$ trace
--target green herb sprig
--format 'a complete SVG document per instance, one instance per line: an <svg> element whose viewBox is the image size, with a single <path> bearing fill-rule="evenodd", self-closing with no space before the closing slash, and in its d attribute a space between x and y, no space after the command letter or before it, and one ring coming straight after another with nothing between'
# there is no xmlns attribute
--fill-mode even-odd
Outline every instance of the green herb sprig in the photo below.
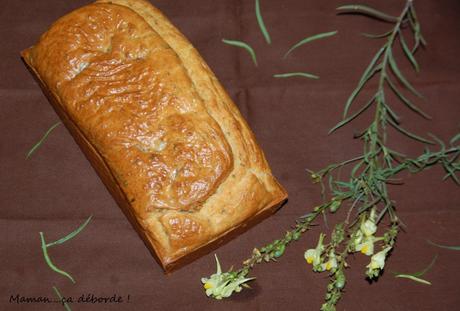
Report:
<svg viewBox="0 0 460 311"><path fill-rule="evenodd" d="M346 217L334 227L327 243L325 234L321 233L316 247L306 251L304 255L307 262L313 265L313 270L317 272L328 271L330 279L321 311L334 311L346 285L347 256L358 251L371 258L366 270L366 275L370 280L378 278L385 265L386 259L393 249L402 223L397 215L395 203L389 196L388 184L401 184L402 180L397 178L401 172L419 173L436 164L442 165L446 172L444 179L450 178L458 184L458 171L460 171L460 134L455 135L448 146L431 134L432 140L420 136L402 127L400 119L387 99L386 92L390 89L402 103L424 118L430 117L416 106L396 86L395 80L416 97L422 96L404 76L397 64L393 51L398 40L405 55L416 71L420 69L413 53L426 44L422 35L412 0L408 0L399 16L395 17L367 6L357 5L348 5L337 8L340 12L364 14L392 24L392 29L381 35L365 35L369 37L384 39L385 43L374 56L345 105L343 120L331 129L330 133L348 124L368 109L374 107L374 117L369 126L354 137L363 141L363 154L346 161L332 164L318 171L309 171L313 182L320 184L324 203L298 219L295 226L281 238L259 249L255 249L239 270L220 273L220 277L224 280L228 286L237 281L240 286L242 279L246 279L251 269L258 263L275 261L282 256L286 248L291 242L299 239L300 235L310 229L318 216L327 212L333 214L342 208L347 208ZM387 146L387 130L390 125L401 133L426 145L425 152L417 157L411 158ZM350 113L351 107L367 83L374 78L378 80L377 88L371 99L354 113ZM410 49L404 37L410 31L413 36L414 45ZM350 167L349 179L340 178L340 171L345 167ZM432 150L427 146L438 143L438 150ZM209 296L214 297L214 292L208 288ZM388 218L388 224L383 220Z"/></svg>

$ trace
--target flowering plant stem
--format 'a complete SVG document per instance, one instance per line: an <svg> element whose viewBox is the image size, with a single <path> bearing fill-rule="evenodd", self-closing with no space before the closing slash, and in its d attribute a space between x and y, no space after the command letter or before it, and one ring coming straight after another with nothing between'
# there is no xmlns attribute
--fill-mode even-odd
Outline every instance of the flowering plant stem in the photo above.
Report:
<svg viewBox="0 0 460 311"><path fill-rule="evenodd" d="M395 203L389 196L388 185L403 183L397 176L404 171L416 173L436 164L442 165L446 172L445 178L449 178L458 183L457 173L460 169L460 133L453 137L448 146L433 135L431 140L412 133L401 126L400 119L387 100L387 92L391 90L399 101L424 118L431 118L414 104L410 100L398 87L402 86L406 91L417 97L422 96L404 76L400 70L393 54L393 50L398 40L405 55L417 72L419 67L414 55L418 48L425 44L412 0L408 0L398 18L363 5L348 5L338 8L341 13L360 13L392 23L392 29L381 35L365 35L385 40L383 45L374 56L348 100L345 107L343 118L330 132L334 131L349 123L368 109L374 107L374 117L369 126L354 137L363 141L363 152L360 156L338 163L332 164L318 171L309 171L314 182L320 184L324 203L298 219L295 226L282 237L259 249L255 248L252 253L239 270L219 273L219 278L225 280L227 285L237 282L244 285L241 280L246 279L251 269L258 263L274 261L284 253L286 247L293 241L298 240L301 234L309 230L317 217L328 212L332 214L343 208L347 208L344 220L337 223L332 231L328 243L325 239L325 234L321 234L316 248L307 250L304 256L316 272L328 271L330 280L321 310L333 311L341 296L346 283L345 271L349 254L359 252L371 257L365 273L370 280L378 278L385 265L386 258L394 247L402 222L397 216ZM411 139L417 140L426 146L424 153L415 158L411 158L387 146L387 130L390 126ZM377 79L378 83L375 93L368 102L354 113L350 113L350 108L362 90L371 79ZM404 35L410 32L413 36L414 47L409 48ZM348 178L340 178L340 171L348 167ZM440 146L435 152L427 147L436 143ZM208 296L215 297L211 289Z"/></svg>

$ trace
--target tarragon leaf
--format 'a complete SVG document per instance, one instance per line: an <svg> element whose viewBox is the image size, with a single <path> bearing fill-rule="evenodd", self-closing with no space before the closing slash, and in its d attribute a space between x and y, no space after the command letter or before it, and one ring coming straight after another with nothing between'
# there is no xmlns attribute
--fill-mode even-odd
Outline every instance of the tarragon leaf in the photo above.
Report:
<svg viewBox="0 0 460 311"><path fill-rule="evenodd" d="M431 282L428 281L421 278L424 274L428 272L433 266L437 259L438 255L435 255L434 257L428 266L421 271L414 273L407 274L399 273L394 273L396 278L405 278L410 279L417 282L428 285L431 285Z"/></svg>
<svg viewBox="0 0 460 311"><path fill-rule="evenodd" d="M344 5L337 8L338 11L342 11L339 13L354 13L366 15L375 18L379 19L386 22L394 23L398 22L398 18L394 16L389 15L385 13L368 6L364 5L361 5L354 4L350 5Z"/></svg>
<svg viewBox="0 0 460 311"><path fill-rule="evenodd" d="M443 180L445 180L449 178L453 178L451 179L458 185L460 185L460 181L457 176L456 173L456 172L449 164L444 162L443 165L444 169L448 172L447 173L443 178Z"/></svg>
<svg viewBox="0 0 460 311"><path fill-rule="evenodd" d="M403 50L405 54L416 71L417 72L419 72L419 66L412 52L407 45L402 32L399 32L399 39Z"/></svg>
<svg viewBox="0 0 460 311"><path fill-rule="evenodd" d="M412 52L414 54L417 50L420 45L425 46L426 46L426 41L423 36L421 32L420 25L417 18L415 10L411 5L409 12L409 20L411 27L414 32L415 42Z"/></svg>
<svg viewBox="0 0 460 311"><path fill-rule="evenodd" d="M400 124L400 118L393 110L385 101L382 101L382 104L386 111L390 117L396 124Z"/></svg>
<svg viewBox="0 0 460 311"><path fill-rule="evenodd" d="M226 44L242 48L247 51L250 55L256 67L257 66L258 66L256 55L252 47L246 43L241 41L224 39L222 41Z"/></svg>
<svg viewBox="0 0 460 311"><path fill-rule="evenodd" d="M28 153L27 152L26 159L27 159L40 147L49 135L57 126L61 124L61 122L57 122L48 129L40 140L32 147Z"/></svg>
<svg viewBox="0 0 460 311"><path fill-rule="evenodd" d="M385 80L390 87L392 91L396 94L407 107L417 113L423 117L427 119L432 119L430 115L429 115L423 111L418 107L415 105L400 92L397 88L395 84L391 81L390 77L386 76Z"/></svg>
<svg viewBox="0 0 460 311"><path fill-rule="evenodd" d="M389 31L384 33L378 34L362 33L362 35L368 38L375 39L384 38L392 34L393 30L391 30Z"/></svg>
<svg viewBox="0 0 460 311"><path fill-rule="evenodd" d="M417 282L428 285L431 285L431 282L428 281L414 276L409 274L398 274L394 276L397 278L405 278L410 279Z"/></svg>
<svg viewBox="0 0 460 311"><path fill-rule="evenodd" d="M72 283L76 283L75 279L68 273L60 269L54 265L50 258L47 250L47 246L44 237L43 232L39 232L41 240L41 244L44 257L45 260L49 267L54 271L70 279Z"/></svg>
<svg viewBox="0 0 460 311"><path fill-rule="evenodd" d="M452 246L442 245L435 243L430 240L427 240L428 243L434 246L436 246L442 248L451 250L460 251L460 246Z"/></svg>
<svg viewBox="0 0 460 311"><path fill-rule="evenodd" d="M310 42L321 39L333 36L338 33L336 32L338 31L330 31L332 32L318 33L320 34L313 35L303 39L291 47L286 53L283 58L286 58L292 51L301 46Z"/></svg>
<svg viewBox="0 0 460 311"><path fill-rule="evenodd" d="M319 79L319 76L305 72L291 72L293 73L289 73L277 74L273 75L273 77L278 78L282 78L299 77L303 77L313 79Z"/></svg>
<svg viewBox="0 0 460 311"><path fill-rule="evenodd" d="M456 142L460 140L460 133L456 134L450 141L450 145L451 143L452 145L456 143Z"/></svg>
<svg viewBox="0 0 460 311"><path fill-rule="evenodd" d="M361 114L370 107L375 100L377 96L373 96L367 103L356 112L354 114L343 120L333 127L328 133L329 134L333 133L336 130L345 125L356 118L358 116Z"/></svg>
<svg viewBox="0 0 460 311"><path fill-rule="evenodd" d="M395 122L390 119L388 119L389 124L393 126L396 129L407 136L415 140L428 144L434 145L434 142L419 136L413 133L406 130L395 123Z"/></svg>
<svg viewBox="0 0 460 311"><path fill-rule="evenodd" d="M395 75L408 90L409 90L415 95L421 98L423 97L408 81L401 72L397 64L394 59L393 55L392 54L390 49L389 51L390 55L389 56L389 61L390 67Z"/></svg>
<svg viewBox="0 0 460 311"><path fill-rule="evenodd" d="M349 109L352 103L365 84L376 72L380 70L379 67L374 68L377 62L385 50L386 46L385 44L377 53L371 61L370 63L363 74L359 82L357 87L354 89L352 93L348 99L344 109L343 118L345 118L348 114Z"/></svg>
<svg viewBox="0 0 460 311"><path fill-rule="evenodd" d="M74 231L62 238L53 242L46 244L47 247L51 247L52 246L61 244L71 239L80 233L86 226L90 221L92 218L92 214L83 224Z"/></svg>
<svg viewBox="0 0 460 311"><path fill-rule="evenodd" d="M439 138L433 134L431 133L427 134L437 143L438 143L442 151L444 151L446 148L446 146L444 142Z"/></svg>
<svg viewBox="0 0 460 311"><path fill-rule="evenodd" d="M268 44L271 44L271 39L269 34L267 30L261 14L260 5L259 0L255 0L255 8L257 21L261 31L265 39Z"/></svg>

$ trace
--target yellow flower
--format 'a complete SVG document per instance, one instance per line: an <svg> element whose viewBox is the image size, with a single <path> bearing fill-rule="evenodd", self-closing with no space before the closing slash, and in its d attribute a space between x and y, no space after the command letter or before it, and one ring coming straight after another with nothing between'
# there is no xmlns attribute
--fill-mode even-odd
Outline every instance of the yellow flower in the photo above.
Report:
<svg viewBox="0 0 460 311"><path fill-rule="evenodd" d="M304 257L308 264L312 264L315 266L319 265L321 262L321 257L320 259L321 253L316 249L310 249L305 252Z"/></svg>
<svg viewBox="0 0 460 311"><path fill-rule="evenodd" d="M335 254L332 250L329 254L329 258L327 262L321 265L323 271L325 270L329 271L331 270L335 270L337 267L337 262Z"/></svg>
<svg viewBox="0 0 460 311"><path fill-rule="evenodd" d="M358 244L355 249L360 252L368 256L372 255L374 252L374 237L370 236L371 237L365 237L362 243Z"/></svg>
<svg viewBox="0 0 460 311"><path fill-rule="evenodd" d="M323 240L325 236L324 234L320 234L319 240L317 245L315 249L309 249L304 253L304 257L308 264L313 264L314 267L320 266L321 262L321 255L324 249L323 242Z"/></svg>
<svg viewBox="0 0 460 311"><path fill-rule="evenodd" d="M204 286L205 289L210 289L215 286L210 282L209 281L205 283Z"/></svg>
<svg viewBox="0 0 460 311"><path fill-rule="evenodd" d="M226 298L232 295L233 292L239 292L243 289L241 285L255 278L245 278L234 273L228 272L222 273L221 267L218 259L216 255L217 272L208 278L202 278L201 281L204 285L203 286L206 291L206 295L213 298L218 299Z"/></svg>
<svg viewBox="0 0 460 311"><path fill-rule="evenodd" d="M374 274L379 271L377 270L381 270L383 269L385 265L385 261L387 253L391 250L391 247L388 247L377 253L371 257L371 261L367 266L368 270L368 274Z"/></svg>

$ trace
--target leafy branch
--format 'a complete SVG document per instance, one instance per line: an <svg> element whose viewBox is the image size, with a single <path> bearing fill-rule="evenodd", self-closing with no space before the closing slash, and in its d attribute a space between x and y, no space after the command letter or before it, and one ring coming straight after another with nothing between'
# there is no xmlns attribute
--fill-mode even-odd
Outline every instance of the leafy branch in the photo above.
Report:
<svg viewBox="0 0 460 311"><path fill-rule="evenodd" d="M251 256L245 261L239 270L222 273L219 265L218 271L209 278L202 278L208 296L221 299L241 290L245 283L253 279L248 277L250 271L258 263L274 261L281 257L290 243L299 239L300 235L310 229L318 216L327 212L334 213L343 208L347 208L346 218L337 224L332 231L328 243L325 234L321 233L316 247L307 250L304 255L307 262L313 265L313 270L317 272L328 271L330 279L321 311L334 311L346 285L347 256L358 251L371 258L366 270L367 277L372 280L378 278L385 265L386 259L394 247L402 223L397 216L395 202L389 197L388 184L403 184L398 175L402 172L418 173L433 165L440 164L446 172L444 179L451 179L458 184L458 171L460 171L460 134L455 135L450 141L449 146L431 134L432 140L422 137L403 128L400 119L387 100L386 92L389 88L404 105L423 117L430 117L409 100L398 88L395 81L418 98L422 96L404 76L397 64L394 54L395 43L399 41L404 54L417 72L419 67L414 55L418 48L426 44L422 35L412 0L408 0L399 16L395 17L367 6L357 5L348 5L337 8L342 13L357 13L366 15L392 24L392 28L384 34L365 36L385 40L383 46L377 51L345 105L343 120L331 129L330 133L349 123L371 107L374 107L374 117L369 126L355 137L363 142L363 151L361 155L345 161L332 164L318 171L310 171L313 182L320 184L324 203L314 208L312 212L299 218L295 226L282 237L263 247L254 249ZM417 157L411 158L387 146L387 130L390 125L401 133L426 145L425 152ZM350 108L369 81L375 77L378 81L377 88L370 100L355 112L350 114ZM413 37L414 45L409 49L405 36L409 32L404 30L408 27ZM345 167L349 168L349 179L340 178L340 171ZM427 145L439 144L438 150L433 151ZM383 220L388 218L388 226Z"/></svg>
<svg viewBox="0 0 460 311"><path fill-rule="evenodd" d="M400 119L390 106L386 99L386 87L388 87L400 100L407 107L425 118L430 119L431 117L410 101L401 91L393 80L394 77L403 87L418 97L423 97L412 85L406 78L399 68L393 54L393 47L398 38L407 59L413 64L416 71L419 72L419 66L413 55L421 43L423 46L426 44L420 31L420 26L418 21L415 17L415 10L412 1L407 1L405 6L400 16L394 20L388 15L366 6L354 5L350 5L339 7L338 10L343 13L348 13L352 12L361 13L387 21L391 20L395 23L393 28L382 35L373 36L377 38L386 38L386 41L373 58L361 77L360 81L348 99L345 106L343 116L343 120L330 130L331 133L350 122L373 105L377 106L375 119L371 126L378 132L378 126L386 127L389 124L407 136L425 143L432 143L432 141L422 138L404 129L400 125ZM361 91L375 75L378 80L378 86L376 91L369 101L353 114L349 114L350 108ZM409 23L414 34L414 46L410 50L404 38L403 27ZM365 135L369 135L368 131Z"/></svg>

